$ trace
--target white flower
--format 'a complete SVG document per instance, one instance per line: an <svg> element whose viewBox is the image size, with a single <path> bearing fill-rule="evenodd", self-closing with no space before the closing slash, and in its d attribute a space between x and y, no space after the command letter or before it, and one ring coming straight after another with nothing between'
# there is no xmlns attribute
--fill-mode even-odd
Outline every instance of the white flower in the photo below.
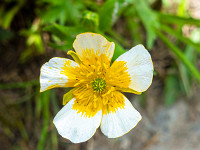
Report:
<svg viewBox="0 0 200 150"><path fill-rule="evenodd" d="M120 56L114 62L110 67L110 63L114 52L115 44L106 40L103 36L93 33L84 33L78 35L74 41L73 46L76 52L70 51L69 54L76 60L74 61L68 59L55 57L53 58L42 66L40 79L41 87L41 92L56 87L75 87L63 96L63 102L64 106L57 114L53 121L60 135L74 143L78 143L86 141L92 137L99 126L100 126L101 130L107 137L112 138L120 137L128 132L137 125L137 124L142 118L140 114L132 105L129 101L121 92L129 92L137 94L146 91L151 84L153 76L153 66L150 54L142 45L138 45Z"/></svg>

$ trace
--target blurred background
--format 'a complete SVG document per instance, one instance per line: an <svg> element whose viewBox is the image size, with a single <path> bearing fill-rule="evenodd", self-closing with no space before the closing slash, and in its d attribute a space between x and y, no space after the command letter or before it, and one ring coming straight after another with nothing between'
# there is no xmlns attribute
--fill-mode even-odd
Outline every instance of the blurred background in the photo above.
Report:
<svg viewBox="0 0 200 150"><path fill-rule="evenodd" d="M56 0L2 0L0 6L0 150L116 150L200 150L200 145L200 54L200 0ZM146 92L141 95L127 94L126 95L143 117L139 124L130 132L122 137L115 139L109 139L101 133L99 128L95 135L89 141L79 144L73 144L69 141L61 137L57 132L52 122L55 115L62 107L62 96L69 90L63 88L50 90L42 93L39 92L39 81L40 67L52 57L67 57L67 50L73 49L72 44L77 34L88 31L100 33L110 41L114 41L116 46L113 61L122 53L134 46L141 43L148 49L151 54L154 65L154 78L151 86Z"/></svg>

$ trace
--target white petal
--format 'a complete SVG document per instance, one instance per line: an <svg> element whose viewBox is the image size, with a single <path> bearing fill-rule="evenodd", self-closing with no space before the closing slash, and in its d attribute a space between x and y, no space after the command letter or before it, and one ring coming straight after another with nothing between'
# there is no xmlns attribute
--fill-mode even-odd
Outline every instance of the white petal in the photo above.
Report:
<svg viewBox="0 0 200 150"><path fill-rule="evenodd" d="M73 44L73 46L75 50L80 58L81 59L86 58L90 58L92 53L93 54L100 56L102 54L106 54L110 60L112 57L114 52L115 44L112 42L107 41L106 38L105 38L99 34L93 33L82 33L84 34L79 34L76 38Z"/></svg>
<svg viewBox="0 0 200 150"><path fill-rule="evenodd" d="M74 143L78 143L86 141L92 137L96 131L96 130L100 125L102 115L102 111L97 112L97 114L93 117L87 118L89 117L83 117L85 116L81 114L83 113L77 113L77 111L72 109L72 107L74 103L75 98L74 98L60 110L54 119L54 121L53 121L58 131L61 136L68 139L72 142Z"/></svg>
<svg viewBox="0 0 200 150"><path fill-rule="evenodd" d="M142 118L140 114L132 105L126 97L124 96L125 101L125 105L124 109L122 108L117 110L116 113L112 113L104 114L102 119L101 126L101 131L109 138L114 138L119 137L125 134L135 127Z"/></svg>
<svg viewBox="0 0 200 150"><path fill-rule="evenodd" d="M131 78L131 82L129 86L129 88L130 88L138 92L142 92L147 90L150 85L151 85L153 77L153 65L150 54L149 53L144 47L143 45L137 45L125 53L120 56L116 61L122 61L126 62L127 68L128 68L127 71Z"/></svg>
<svg viewBox="0 0 200 150"><path fill-rule="evenodd" d="M63 58L55 57L51 59L41 67L40 82L41 89L40 90L41 92L55 87L64 87L66 84L68 80L68 77L65 75L60 73L63 69L61 68L67 65L70 65L72 67L80 66L77 63L71 60Z"/></svg>

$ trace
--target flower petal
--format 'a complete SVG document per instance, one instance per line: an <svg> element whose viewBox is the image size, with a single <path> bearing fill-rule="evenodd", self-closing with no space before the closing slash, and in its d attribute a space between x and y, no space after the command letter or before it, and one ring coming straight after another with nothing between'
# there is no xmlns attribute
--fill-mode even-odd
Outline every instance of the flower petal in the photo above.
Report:
<svg viewBox="0 0 200 150"><path fill-rule="evenodd" d="M87 117L83 115L81 114L83 113L77 113L77 111L72 109L75 99L74 97L69 103L68 103L58 112L53 121L58 131L61 136L68 139L72 142L74 143L78 143L86 141L92 137L96 131L96 130L100 125L102 115L102 111L97 112L97 114L93 117Z"/></svg>
<svg viewBox="0 0 200 150"><path fill-rule="evenodd" d="M51 59L41 67L40 82L41 89L39 90L42 92L49 89L57 87L65 87L67 82L68 82L69 77L62 73L61 71L64 71L63 69L67 67L73 67L80 66L77 63L71 60L63 58L55 57ZM67 71L66 69L64 70Z"/></svg>
<svg viewBox="0 0 200 150"><path fill-rule="evenodd" d="M150 54L149 53L144 47L143 45L137 45L116 59L117 62L125 62L125 64L127 68L127 72L130 76L131 77L131 81L128 87L138 92L142 92L147 90L150 85L151 85L153 77L153 65Z"/></svg>
<svg viewBox="0 0 200 150"><path fill-rule="evenodd" d="M114 52L115 44L112 42L107 41L106 38L105 38L99 34L93 33L85 33L77 35L77 36L73 44L73 46L76 52L82 61L84 58L88 58L92 57L92 53L93 54L100 56L102 54L103 54L107 55L110 60L111 60L112 57Z"/></svg>
<svg viewBox="0 0 200 150"><path fill-rule="evenodd" d="M126 97L124 96L125 101L125 105L124 108L120 108L114 113L108 113L103 115L101 125L101 131L109 138L114 138L119 137L125 134L135 127L142 118L140 114L132 105Z"/></svg>

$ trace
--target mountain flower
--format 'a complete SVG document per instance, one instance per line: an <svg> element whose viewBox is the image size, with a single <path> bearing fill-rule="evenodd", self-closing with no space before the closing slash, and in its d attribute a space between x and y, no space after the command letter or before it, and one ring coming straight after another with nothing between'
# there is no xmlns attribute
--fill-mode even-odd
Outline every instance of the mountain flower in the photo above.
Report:
<svg viewBox="0 0 200 150"><path fill-rule="evenodd" d="M75 61L68 59L56 57L51 59L41 67L40 83L41 85L41 92L52 88L61 87L73 87L69 92L64 95L63 100L64 107L58 112L53 121L60 135L74 143L78 143L86 141L93 136L99 126L100 126L102 132L109 138L114 138L119 137L125 134L135 127L142 118L140 114L132 105L129 101L121 92L128 92L138 94L147 90L151 84L153 76L153 66L150 54L142 45L138 45L132 48L120 56L110 65L115 48L115 44L106 40L103 36L95 33L84 33L77 36L73 44L75 52L71 51L67 52L74 58Z"/></svg>

